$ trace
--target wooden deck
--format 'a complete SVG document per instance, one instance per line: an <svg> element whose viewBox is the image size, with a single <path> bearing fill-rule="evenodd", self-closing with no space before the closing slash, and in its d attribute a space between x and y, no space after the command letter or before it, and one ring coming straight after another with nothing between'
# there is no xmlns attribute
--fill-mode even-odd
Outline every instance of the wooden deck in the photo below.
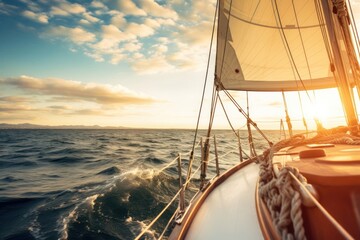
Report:
<svg viewBox="0 0 360 240"><path fill-rule="evenodd" d="M259 164L251 163L230 176L228 179L213 190L202 205L192 223L186 235L186 239L264 239L258 222L255 204L255 191L259 168Z"/></svg>

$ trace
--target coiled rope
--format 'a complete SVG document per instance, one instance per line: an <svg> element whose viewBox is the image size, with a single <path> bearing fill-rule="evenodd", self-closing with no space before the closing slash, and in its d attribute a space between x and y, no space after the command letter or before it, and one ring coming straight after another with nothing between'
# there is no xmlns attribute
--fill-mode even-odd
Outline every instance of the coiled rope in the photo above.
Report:
<svg viewBox="0 0 360 240"><path fill-rule="evenodd" d="M300 188L304 188L307 183L306 178L300 174L297 169L289 166L282 167L278 173L274 172L273 167L272 160L274 153L287 146L295 147L301 145L313 143L330 143L337 144L360 145L360 137L354 136L342 133L349 128L343 127L322 131L316 136L310 139L306 139L301 135L296 135L292 138L281 141L263 153L263 157L260 161L260 172L259 191L260 197L264 200L270 212L274 225L282 239L306 239L305 231L303 225L303 221L301 207L302 201L300 195ZM348 239L353 239L341 226L317 201L312 198L315 204L320 210L339 231L344 236Z"/></svg>

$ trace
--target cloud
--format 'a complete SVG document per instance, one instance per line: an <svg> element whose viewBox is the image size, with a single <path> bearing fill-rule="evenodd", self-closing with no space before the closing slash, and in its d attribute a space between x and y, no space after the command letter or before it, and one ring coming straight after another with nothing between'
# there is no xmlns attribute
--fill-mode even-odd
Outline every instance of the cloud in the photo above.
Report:
<svg viewBox="0 0 360 240"><path fill-rule="evenodd" d="M92 42L96 40L96 38L95 34L86 31L80 27L70 28L62 26L56 26L58 27L53 27L49 29L48 30L44 35L49 36L61 38L65 38L77 44L81 44L87 42Z"/></svg>
<svg viewBox="0 0 360 240"><path fill-rule="evenodd" d="M178 19L178 15L174 10L170 9L158 4L158 3L153 0L140 0L140 2L142 6L144 11L148 13L150 15L163 18L168 18L176 20Z"/></svg>
<svg viewBox="0 0 360 240"><path fill-rule="evenodd" d="M133 0L118 0L118 4L119 8L123 13L127 15L141 16L145 16L148 14L142 9L138 8L134 2L131 1Z"/></svg>
<svg viewBox="0 0 360 240"><path fill-rule="evenodd" d="M22 103L31 101L31 99L29 98L24 97L20 96L8 96L4 97L0 97L0 102L15 103Z"/></svg>
<svg viewBox="0 0 360 240"><path fill-rule="evenodd" d="M106 62L112 64L126 63L132 65L132 69L138 73L164 71L182 70L199 67L198 61L207 57L208 46L214 8L214 0L186 2L186 8L176 0L168 1L146 0L114 0L108 1L92 0L79 3L67 0L56 0L51 3L44 0L38 1L34 4L29 0L19 0L26 4L25 11L21 10L24 16L38 22L48 23L47 27L39 28L35 31L40 31L40 36L55 41L66 41L70 43L68 48L82 53L97 62Z"/></svg>
<svg viewBox="0 0 360 240"><path fill-rule="evenodd" d="M26 4L27 8L29 8L31 11L36 12L40 12L41 10L41 8L36 1L28 0L19 0L22 2L25 4Z"/></svg>
<svg viewBox="0 0 360 240"><path fill-rule="evenodd" d="M12 5L1 2L0 3L0 14L9 15L13 13L17 8L17 7Z"/></svg>
<svg viewBox="0 0 360 240"><path fill-rule="evenodd" d="M130 42L128 43L123 46L124 50L130 52L134 52L138 51L142 48L142 44L138 42Z"/></svg>
<svg viewBox="0 0 360 240"><path fill-rule="evenodd" d="M116 11L116 12L111 19L111 24L119 28L120 28L125 26L127 22L124 16L125 15L121 13Z"/></svg>
<svg viewBox="0 0 360 240"><path fill-rule="evenodd" d="M89 57L93 59L97 62L104 62L105 60L102 56L101 54L97 53L85 52L84 54Z"/></svg>
<svg viewBox="0 0 360 240"><path fill-rule="evenodd" d="M173 70L174 70L174 66L170 64L169 63L165 57L166 56L155 56L145 59L139 59L132 63L132 69L141 74L150 74L166 72Z"/></svg>
<svg viewBox="0 0 360 240"><path fill-rule="evenodd" d="M84 13L86 12L86 8L81 5L77 3L70 3L65 1L59 4L58 7L59 8L65 12L67 12L69 14L79 14Z"/></svg>
<svg viewBox="0 0 360 240"><path fill-rule="evenodd" d="M176 35L178 36L176 37L182 38L186 42L199 45L207 44L211 41L210 40L209 36L211 35L212 27L212 23L208 21L204 21L194 26L184 26L184 25L179 27L180 33Z"/></svg>
<svg viewBox="0 0 360 240"><path fill-rule="evenodd" d="M102 27L102 31L103 39L113 39L118 41L119 42L123 41L132 40L136 38L136 36L132 33L126 33L122 31L117 27L113 25L103 25Z"/></svg>
<svg viewBox="0 0 360 240"><path fill-rule="evenodd" d="M58 7L53 7L55 6L51 7L50 15L55 16L66 16L71 15L68 12Z"/></svg>
<svg viewBox="0 0 360 240"><path fill-rule="evenodd" d="M93 16L89 13L85 12L84 14L83 12L83 17L84 15L85 19L92 23L95 23L100 21L101 20Z"/></svg>
<svg viewBox="0 0 360 240"><path fill-rule="evenodd" d="M119 43L127 41L136 39L135 35L131 33L126 33L120 30L116 26L112 25L103 25L102 28L102 40L96 43L91 45L91 47L94 52L95 56L101 56L104 54L110 55L114 55L115 58L119 59L119 55L122 51L119 46ZM114 64L114 61L112 61L112 64ZM115 61L118 62L120 61Z"/></svg>
<svg viewBox="0 0 360 240"><path fill-rule="evenodd" d="M48 96L61 96L74 98L79 100L91 102L104 105L111 104L119 105L138 104L150 104L156 102L156 100L147 96L140 94L138 94L120 85L115 86L91 83L83 83L74 81L59 79L44 79L27 76L21 76L17 78L9 78L1 79L0 84L14 86L23 91L30 94L36 94Z"/></svg>
<svg viewBox="0 0 360 240"><path fill-rule="evenodd" d="M26 10L22 12L22 15L27 18L32 20L43 24L47 24L48 22L48 16L46 14L40 13L35 13L31 11L27 10Z"/></svg>
<svg viewBox="0 0 360 240"><path fill-rule="evenodd" d="M126 55L119 53L115 54L112 55L110 63L115 65L119 63L119 62L125 58L126 58Z"/></svg>
<svg viewBox="0 0 360 240"><path fill-rule="evenodd" d="M1 104L0 102L0 112L9 112L26 111L30 111L34 109L32 107L28 105L18 104L19 105L10 103L8 104Z"/></svg>
<svg viewBox="0 0 360 240"><path fill-rule="evenodd" d="M106 9L108 8L100 1L92 1L91 6L95 8Z"/></svg>
<svg viewBox="0 0 360 240"><path fill-rule="evenodd" d="M195 22L204 21L204 20L213 22L212 21L215 13L215 1L195 1L193 2L192 11L190 12L189 19L190 19Z"/></svg>
<svg viewBox="0 0 360 240"><path fill-rule="evenodd" d="M126 29L126 32L130 33L139 37L147 37L152 35L155 33L154 29L144 24L132 23L128 24L128 25Z"/></svg>

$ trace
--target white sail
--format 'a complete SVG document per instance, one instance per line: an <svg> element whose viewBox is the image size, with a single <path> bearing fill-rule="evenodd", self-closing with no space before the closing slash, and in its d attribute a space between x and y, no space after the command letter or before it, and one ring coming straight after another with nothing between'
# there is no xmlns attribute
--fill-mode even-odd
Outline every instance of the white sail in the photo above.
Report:
<svg viewBox="0 0 360 240"><path fill-rule="evenodd" d="M218 42L216 69L216 76L225 89L234 90L261 91L281 91L304 90L328 88L336 86L330 63L329 56L323 36L327 34L323 23L319 23L314 0L279 0L275 1L269 0L237 1L226 0L220 2Z"/></svg>

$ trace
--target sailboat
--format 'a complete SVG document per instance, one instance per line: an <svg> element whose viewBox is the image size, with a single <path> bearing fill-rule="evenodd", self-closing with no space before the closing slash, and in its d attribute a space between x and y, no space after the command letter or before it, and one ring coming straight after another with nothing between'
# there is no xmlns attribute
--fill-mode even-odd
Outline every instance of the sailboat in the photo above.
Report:
<svg viewBox="0 0 360 240"><path fill-rule="evenodd" d="M194 158L194 145L188 160L188 171L185 178L181 171L181 155L178 158L180 189L173 200L179 199L178 207L172 218L174 226L168 239L360 239L360 145L359 128L354 89L360 89L359 46L359 38L349 2L341 0L218 0L214 22L216 26L216 55L212 102L211 117L207 133L200 143L201 152L199 191L191 200L186 201L184 196L194 172L192 165ZM286 114L286 120L290 137L274 143L267 138L247 111L242 108L233 95L238 91L277 92L284 95L289 91L308 92L328 88L337 88L343 106L347 126L326 129L317 121L317 133L293 134L290 117ZM216 139L212 134L212 123L217 103L221 102L220 93L231 101L245 118L248 131L249 153L245 155L240 143L240 133L233 129L239 141L240 163L220 174L218 165L221 160L218 156ZM263 153L257 153L252 132L254 130L268 142L268 147ZM216 177L209 179L206 176L211 154L215 155L213 163L216 169ZM152 223L138 236L138 240L151 227Z"/></svg>

